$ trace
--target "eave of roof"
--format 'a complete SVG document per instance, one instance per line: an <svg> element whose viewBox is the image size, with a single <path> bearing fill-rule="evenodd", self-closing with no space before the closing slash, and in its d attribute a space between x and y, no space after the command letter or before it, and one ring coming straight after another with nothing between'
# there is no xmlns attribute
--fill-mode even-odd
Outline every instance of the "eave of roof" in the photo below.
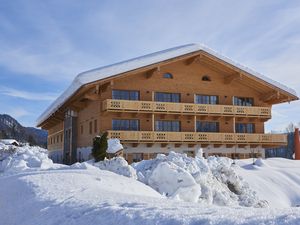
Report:
<svg viewBox="0 0 300 225"><path fill-rule="evenodd" d="M227 63L232 65L248 73L258 79L262 81L267 83L275 88L278 88L287 93L297 98L298 99L296 91L255 71L238 63L235 62L229 58L226 57L203 45L197 44L189 44L180 46L146 55L128 60L124 61L114 64L102 67L91 70L78 74L70 86L47 108L40 116L37 120L37 125L39 126L48 118L62 106L71 96L83 86L90 83L107 78L111 77L115 75L123 73L154 64L174 58L195 52L199 51L203 51L208 53L222 60Z"/></svg>

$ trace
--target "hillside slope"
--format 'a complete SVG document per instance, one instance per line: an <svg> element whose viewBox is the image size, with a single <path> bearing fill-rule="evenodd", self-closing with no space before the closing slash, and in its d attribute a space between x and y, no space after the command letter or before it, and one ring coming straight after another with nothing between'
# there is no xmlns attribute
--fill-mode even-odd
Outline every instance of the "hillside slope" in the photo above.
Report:
<svg viewBox="0 0 300 225"><path fill-rule="evenodd" d="M36 144L40 146L46 147L47 139L47 131L39 129L32 127L24 127L15 119L9 115L5 114L0 114L0 139L10 138L15 139L22 142L32 142L32 140Z"/></svg>

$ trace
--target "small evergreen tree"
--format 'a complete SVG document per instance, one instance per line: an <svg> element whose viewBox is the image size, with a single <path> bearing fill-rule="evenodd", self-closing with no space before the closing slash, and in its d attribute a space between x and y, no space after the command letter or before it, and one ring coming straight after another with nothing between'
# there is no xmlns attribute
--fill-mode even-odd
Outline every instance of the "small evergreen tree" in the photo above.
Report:
<svg viewBox="0 0 300 225"><path fill-rule="evenodd" d="M107 140L108 133L106 132L100 136L96 136L93 140L92 156L94 157L95 161L95 162L102 161L104 160L107 155L106 151L108 147Z"/></svg>

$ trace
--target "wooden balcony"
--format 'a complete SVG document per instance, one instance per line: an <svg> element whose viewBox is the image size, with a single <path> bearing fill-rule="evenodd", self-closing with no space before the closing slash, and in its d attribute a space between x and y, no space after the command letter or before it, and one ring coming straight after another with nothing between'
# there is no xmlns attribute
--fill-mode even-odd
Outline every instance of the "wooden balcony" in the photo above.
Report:
<svg viewBox="0 0 300 225"><path fill-rule="evenodd" d="M167 132L145 131L108 131L109 138L119 138L122 142L133 143L172 143L205 144L227 144L250 145L259 145L267 147L271 147L282 146L287 145L287 136L284 134L255 134L233 133L219 133L197 132Z"/></svg>
<svg viewBox="0 0 300 225"><path fill-rule="evenodd" d="M120 100L106 99L108 100L103 101L103 111L122 112L128 112L151 113L160 113L175 114L198 115L212 115L244 117L255 117L267 119L271 119L271 108L267 107L253 107L245 106L223 105L197 104L191 103L178 103L164 102L142 101Z"/></svg>

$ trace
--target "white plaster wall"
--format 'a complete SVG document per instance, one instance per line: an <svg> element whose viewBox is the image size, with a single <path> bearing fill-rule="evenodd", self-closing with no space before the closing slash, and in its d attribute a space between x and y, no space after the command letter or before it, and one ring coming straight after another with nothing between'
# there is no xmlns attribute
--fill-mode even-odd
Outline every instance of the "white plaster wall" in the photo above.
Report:
<svg viewBox="0 0 300 225"><path fill-rule="evenodd" d="M63 150L59 149L58 150L54 150L48 151L48 157L55 163L63 163Z"/></svg>

